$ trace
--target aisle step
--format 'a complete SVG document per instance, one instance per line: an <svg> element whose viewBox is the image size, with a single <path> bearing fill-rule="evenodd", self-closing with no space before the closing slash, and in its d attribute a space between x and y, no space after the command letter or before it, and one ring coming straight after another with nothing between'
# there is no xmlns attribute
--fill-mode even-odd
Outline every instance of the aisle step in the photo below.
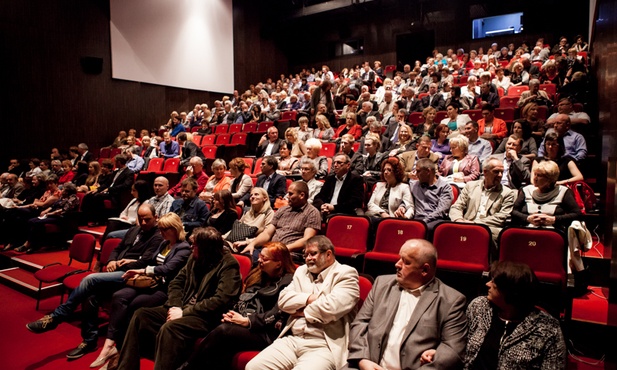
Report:
<svg viewBox="0 0 617 370"><path fill-rule="evenodd" d="M3 284L32 297L36 297L38 289L39 281L34 277L34 273L18 267L8 268L9 269L0 270L0 280ZM60 294L62 290L62 283L43 283L41 291L41 297L45 298Z"/></svg>

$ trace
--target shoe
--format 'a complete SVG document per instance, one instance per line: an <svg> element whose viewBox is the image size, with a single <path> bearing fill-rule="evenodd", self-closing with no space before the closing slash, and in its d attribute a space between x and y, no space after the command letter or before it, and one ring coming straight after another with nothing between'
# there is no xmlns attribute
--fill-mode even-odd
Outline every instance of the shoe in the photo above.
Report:
<svg viewBox="0 0 617 370"><path fill-rule="evenodd" d="M16 252L26 252L28 248L28 247L25 246L27 245L22 245L16 248L15 249Z"/></svg>
<svg viewBox="0 0 617 370"><path fill-rule="evenodd" d="M50 315L46 315L39 320L31 322L26 325L27 329L34 333L38 334L46 332L54 329L58 326L59 322Z"/></svg>
<svg viewBox="0 0 617 370"><path fill-rule="evenodd" d="M12 244L11 246L10 242L9 244L5 245L3 249L3 251L8 251L13 249L14 248Z"/></svg>
<svg viewBox="0 0 617 370"><path fill-rule="evenodd" d="M82 342L76 348L69 352L66 356L68 359L76 359L80 358L86 354L95 351L97 348L96 342L91 343L83 342Z"/></svg>
<svg viewBox="0 0 617 370"><path fill-rule="evenodd" d="M99 367L103 365L112 357L117 354L118 354L118 350L115 346L110 349L110 350L106 356L99 356L94 362L90 364L90 368L95 368Z"/></svg>
<svg viewBox="0 0 617 370"><path fill-rule="evenodd" d="M98 370L117 370L119 365L119 353L116 353L115 355L111 357L107 363L101 368Z"/></svg>
<svg viewBox="0 0 617 370"><path fill-rule="evenodd" d="M32 248L28 248L25 252L27 254L32 254L36 252L36 249Z"/></svg>

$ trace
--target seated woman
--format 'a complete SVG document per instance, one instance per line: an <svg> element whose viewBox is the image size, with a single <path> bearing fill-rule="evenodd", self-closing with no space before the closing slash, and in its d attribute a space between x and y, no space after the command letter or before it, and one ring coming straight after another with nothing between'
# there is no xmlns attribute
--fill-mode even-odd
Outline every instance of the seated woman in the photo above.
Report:
<svg viewBox="0 0 617 370"><path fill-rule="evenodd" d="M424 123L419 125L415 127L414 131L414 135L418 137L425 135L432 137L434 136L435 130L438 125L434 120L436 113L436 109L432 107L427 107L422 111L422 115L425 121Z"/></svg>
<svg viewBox="0 0 617 370"><path fill-rule="evenodd" d="M59 183L60 185L64 185L65 183L72 182L72 181L75 176L75 172L73 171L73 167L71 161L67 160L63 160L61 164L62 164L63 173L60 177L59 179Z"/></svg>
<svg viewBox="0 0 617 370"><path fill-rule="evenodd" d="M572 157L565 155L565 145L562 138L559 138L556 132L552 131L545 135L544 144L544 157L537 158L533 163L532 167L532 171L536 168L538 164L544 161L553 161L559 166L559 176L556 185L565 185L585 180L575 161ZM532 185L533 183L533 176L532 178Z"/></svg>
<svg viewBox="0 0 617 370"><path fill-rule="evenodd" d="M338 127L333 138L338 139L344 135L349 133L353 136L355 140L359 140L363 133L362 128L357 122L355 113L348 113L346 117L346 124Z"/></svg>
<svg viewBox="0 0 617 370"><path fill-rule="evenodd" d="M52 206L58 200L63 196L58 186L58 177L55 175L51 175L45 179L46 190L43 195L29 204L20 205L15 208L8 209L5 216L5 222L6 230L10 230L10 235L8 236L9 242L5 250L12 249L13 246L23 243L27 239L28 221L33 218L40 216L41 212ZM25 252L29 247L22 245L15 250L21 252Z"/></svg>
<svg viewBox="0 0 617 370"><path fill-rule="evenodd" d="M435 130L433 139L431 141L432 145L430 151L435 153L441 157L440 161L447 155L451 154L449 141L448 137L450 133L450 130L447 125L443 124L439 124Z"/></svg>
<svg viewBox="0 0 617 370"><path fill-rule="evenodd" d="M39 217L35 217L28 220L28 238L24 244L15 251L24 251L28 254L36 252L47 237L45 225L52 224L57 225L61 225L65 216L78 210L80 201L76 194L76 187L71 183L67 183L62 190L61 197L49 207L41 212Z"/></svg>
<svg viewBox="0 0 617 370"><path fill-rule="evenodd" d="M381 173L382 181L377 183L370 199L367 205L367 209L366 215L377 221L384 218L388 218L392 217L409 219L413 217L414 211L414 204L409 185L405 180L406 176L402 165L398 158L394 157L390 157L382 162L381 169Z"/></svg>
<svg viewBox="0 0 617 370"><path fill-rule="evenodd" d="M232 228L234 221L238 219L238 214L236 210L236 206L230 191L227 188L214 193L213 198L213 203L208 217L205 226L211 226L218 230L222 234L229 232Z"/></svg>
<svg viewBox="0 0 617 370"><path fill-rule="evenodd" d="M226 161L217 157L212 164L211 168L213 172L213 176L209 178L203 190L198 197L207 203L211 203L213 194L218 191L230 188L232 180L229 177L225 176L225 172L227 169Z"/></svg>
<svg viewBox="0 0 617 370"><path fill-rule="evenodd" d="M540 145L546 132L545 121L538 117L538 105L535 103L527 103L521 110L521 117L518 121L523 122L527 122L530 127L532 132L532 136L536 142L536 146Z"/></svg>
<svg viewBox="0 0 617 370"><path fill-rule="evenodd" d="M76 165L74 171L74 175L72 180L72 183L76 185L78 192L86 192L90 191L89 186L91 185L85 185L93 179L96 180L100 172L100 167L99 163L94 161L89 163L83 161L79 161ZM92 164L96 162L96 165ZM92 186L95 183L91 183Z"/></svg>
<svg viewBox="0 0 617 370"><path fill-rule="evenodd" d="M293 173L301 174L300 173L299 163L304 159L307 158L314 161L317 171L315 178L322 179L326 177L328 173L328 166L327 157L319 155L322 147L321 141L315 138L311 138L305 143L307 150L307 155L300 158L296 166L293 170Z"/></svg>
<svg viewBox="0 0 617 370"><path fill-rule="evenodd" d="M448 177L451 181L461 183L477 180L480 175L480 167L478 158L476 156L468 154L469 140L464 136L457 136L449 140L451 154L445 157L439 166L439 172L441 176Z"/></svg>
<svg viewBox="0 0 617 370"><path fill-rule="evenodd" d="M253 104L251 107L250 111L251 113L251 118L249 122L257 122L255 123L261 122L262 114L261 107L257 104Z"/></svg>
<svg viewBox="0 0 617 370"><path fill-rule="evenodd" d="M114 179L110 175L113 170L113 163L107 159L103 161L102 165L97 161L93 161L88 164L84 162L78 162L77 169L73 182L77 186L77 191L83 193L89 193L96 189L99 185L99 177L103 177L100 179L104 182L108 180L110 181ZM86 173L83 172L83 167L86 167Z"/></svg>
<svg viewBox="0 0 617 370"><path fill-rule="evenodd" d="M467 307L467 316L469 329L464 369L564 369L566 364L566 348L559 322L544 311L535 307L536 302L538 281L534 273L527 265L508 261L500 261L493 264L490 271L491 280L486 284L489 288L487 296L477 297Z"/></svg>
<svg viewBox="0 0 617 370"><path fill-rule="evenodd" d="M466 114L459 113L460 108L459 103L453 102L448 105L446 109L447 117L442 120L439 124L446 124L450 131L450 137L456 136L463 133L461 132L465 126L467 122L471 121L471 118Z"/></svg>
<svg viewBox="0 0 617 370"><path fill-rule="evenodd" d="M210 122L208 120L204 119L202 119L200 128L197 130L197 134L201 135L203 136L212 134L212 130L210 126Z"/></svg>
<svg viewBox="0 0 617 370"><path fill-rule="evenodd" d="M291 155L292 149L292 144L288 141L284 141L280 144L279 151L279 161L278 168L276 172L284 176L291 175L292 171L298 164L298 158Z"/></svg>
<svg viewBox="0 0 617 370"><path fill-rule="evenodd" d="M252 269L245 280L245 287L238 301L232 310L222 316L222 324L218 326L207 335L201 343L197 352L185 365L184 369L225 369L230 368L233 357L237 352L248 351L260 351L269 345L276 339L285 323L285 315L278 307L277 302L280 292L291 283L295 271L295 267L288 249L282 242L271 242L265 244L260 253L257 266Z"/></svg>
<svg viewBox="0 0 617 370"><path fill-rule="evenodd" d="M551 227L561 231L565 232L570 225L572 221L581 219L582 215L579 207L571 190L564 186L556 184L559 177L559 166L554 162L549 160L538 163L533 171L532 178L533 185L529 185L522 188L514 204L512 214L512 220L514 224L522 225L532 227Z"/></svg>
<svg viewBox="0 0 617 370"><path fill-rule="evenodd" d="M518 120L513 123L510 131L508 136L510 135L514 135L522 139L521 150L518 154L526 157L532 160L536 157L538 152L536 142L532 135L532 131L530 126L528 122L524 120ZM505 153L507 140L503 140L498 148L493 152L496 154Z"/></svg>
<svg viewBox="0 0 617 370"><path fill-rule="evenodd" d="M242 158L238 157L231 160L229 164L229 168L231 176L233 179L230 186L230 190L234 199L239 206L243 206L243 202L239 200L245 195L245 194L249 192L253 186L253 184L250 176L245 173L245 170L247 166L245 161Z"/></svg>
<svg viewBox="0 0 617 370"><path fill-rule="evenodd" d="M89 367L100 367L108 361L113 362L117 360L118 350L122 345L126 329L134 311L142 307L152 307L164 304L167 299L167 285L177 274L185 264L191 253L191 247L185 240L185 233L180 217L174 213L168 213L160 218L157 225L164 239L159 248L154 260L143 261L143 267L129 270L121 277L127 281L128 286L117 291L112 296L109 323L106 340L98 357ZM158 284L151 288L143 288L131 286L131 281L141 276L151 277ZM84 320L83 326L97 325L97 310L86 309L87 314Z"/></svg>
<svg viewBox="0 0 617 370"><path fill-rule="evenodd" d="M411 127L406 124L402 123L400 126L398 134L398 140L395 144L390 140L383 140L387 147L386 148L382 148L382 152L388 153L388 156L397 156L405 152L412 150L412 146L416 143L413 139Z"/></svg>
<svg viewBox="0 0 617 370"><path fill-rule="evenodd" d="M322 141L323 142L328 142L332 139L334 135L334 131L330 125L330 123L327 117L321 114L317 114L315 118L315 122L317 126L317 128L313 130L313 134L312 137ZM305 144L306 146L306 141ZM308 152L308 147L307 150Z"/></svg>
<svg viewBox="0 0 617 370"><path fill-rule="evenodd" d="M309 138L313 137L313 129L308 127L309 122L308 117L304 116L303 116L298 119L298 123L299 127L296 128L297 131L298 139L302 141L302 142L306 142Z"/></svg>
<svg viewBox="0 0 617 370"><path fill-rule="evenodd" d="M133 185L131 189L131 194L133 198L128 204L118 217L113 217L108 219L105 231L101 241L103 242L108 238L118 238L122 239L130 227L134 226L137 222L139 206L144 203L153 196L152 186L147 182L143 180L138 180Z"/></svg>
<svg viewBox="0 0 617 370"><path fill-rule="evenodd" d="M288 143L292 145L291 152L290 156L297 158L301 157L306 154L306 149L305 145L303 141L298 139L298 135L295 128L289 127L285 132L285 138ZM279 168L280 170L280 163Z"/></svg>
<svg viewBox="0 0 617 370"><path fill-rule="evenodd" d="M271 207L268 194L264 188L259 187L255 187L251 190L250 197L250 207L248 211L245 211L240 220L240 223L250 226L255 227L256 229L252 236L245 237L241 238L232 231L227 233L223 237L226 241L232 244L234 251L241 250L252 241L254 237L263 231L267 225L271 222L274 215L274 212Z"/></svg>

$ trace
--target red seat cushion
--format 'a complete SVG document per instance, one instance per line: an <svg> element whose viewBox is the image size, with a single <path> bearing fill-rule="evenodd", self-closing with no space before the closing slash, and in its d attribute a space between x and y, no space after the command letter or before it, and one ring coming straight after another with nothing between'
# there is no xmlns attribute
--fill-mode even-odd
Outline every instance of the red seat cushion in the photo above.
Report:
<svg viewBox="0 0 617 370"><path fill-rule="evenodd" d="M77 270L79 270L75 268L70 266L64 265L54 265L56 266L51 266L38 271L35 273L35 277L39 280L43 282L51 282L56 281L60 279L69 273Z"/></svg>
<svg viewBox="0 0 617 370"><path fill-rule="evenodd" d="M246 366L247 363L259 354L259 351L247 351L243 352L240 352L235 355L232 362L232 367L230 368L237 370L244 370Z"/></svg>

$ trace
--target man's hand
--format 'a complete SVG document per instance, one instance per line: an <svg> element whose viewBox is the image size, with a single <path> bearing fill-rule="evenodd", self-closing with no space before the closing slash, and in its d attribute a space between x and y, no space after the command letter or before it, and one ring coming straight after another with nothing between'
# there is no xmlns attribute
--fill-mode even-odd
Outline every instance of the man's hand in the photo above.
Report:
<svg viewBox="0 0 617 370"><path fill-rule="evenodd" d="M254 245L250 243L239 253L245 254L249 254L247 255L252 256L254 249Z"/></svg>
<svg viewBox="0 0 617 370"><path fill-rule="evenodd" d="M221 322L235 324L244 327L249 327L250 323L250 321L248 317L243 316L237 312L230 310L230 311L224 314L222 319Z"/></svg>
<svg viewBox="0 0 617 370"><path fill-rule="evenodd" d="M421 365L424 365L432 362L433 361L436 350L432 349L431 349L424 351L421 355Z"/></svg>
<svg viewBox="0 0 617 370"><path fill-rule="evenodd" d="M405 214L406 210L405 207L400 206L395 212L394 215L398 218L405 218Z"/></svg>
<svg viewBox="0 0 617 370"><path fill-rule="evenodd" d="M177 319L181 318L183 316L183 312L181 308L179 307L171 307L168 311L167 318L167 322Z"/></svg>
<svg viewBox="0 0 617 370"><path fill-rule="evenodd" d="M324 203L321 207L321 212L325 214L328 214L334 211L334 206L328 203Z"/></svg>
<svg viewBox="0 0 617 370"><path fill-rule="evenodd" d="M109 261L106 268L107 270L107 272L113 272L118 268L118 264L117 261Z"/></svg>
<svg viewBox="0 0 617 370"><path fill-rule="evenodd" d="M367 359L362 359L359 363L359 369L362 370L385 370L385 369L378 365L378 364Z"/></svg>

